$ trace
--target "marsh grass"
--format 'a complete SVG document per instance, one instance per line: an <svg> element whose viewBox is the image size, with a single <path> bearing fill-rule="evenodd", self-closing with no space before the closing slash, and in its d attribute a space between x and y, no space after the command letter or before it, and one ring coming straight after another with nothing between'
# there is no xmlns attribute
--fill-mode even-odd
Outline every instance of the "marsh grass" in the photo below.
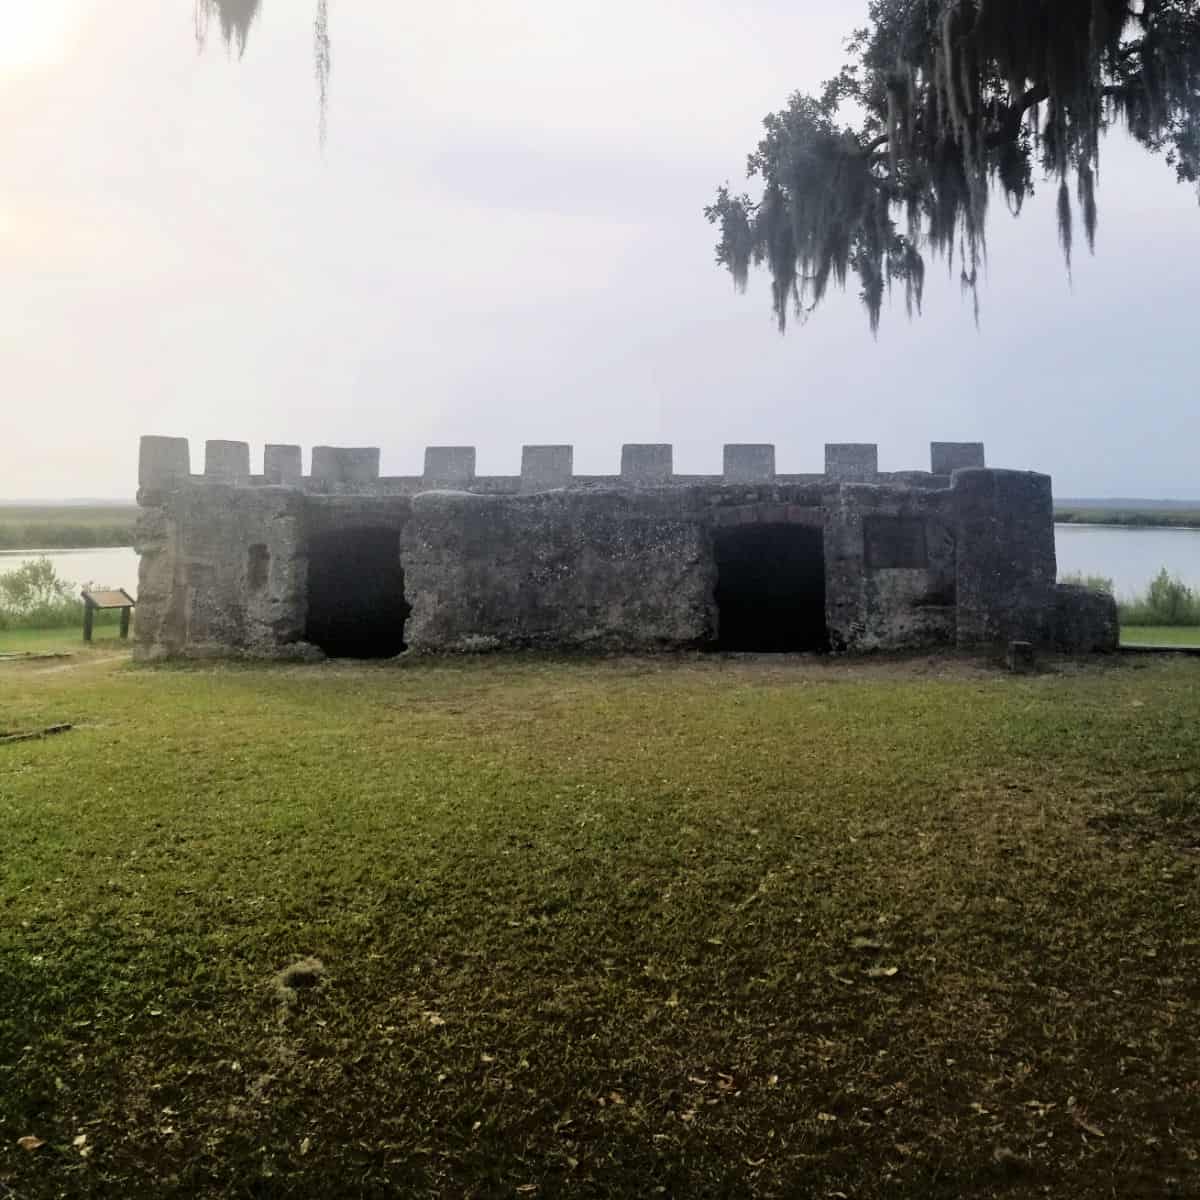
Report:
<svg viewBox="0 0 1200 1200"><path fill-rule="evenodd" d="M91 506L78 505L58 506L26 506L0 505L0 550L25 550L133 546L138 509L133 505Z"/></svg>
<svg viewBox="0 0 1200 1200"><path fill-rule="evenodd" d="M1167 509L1121 509L1077 507L1056 507L1054 511L1054 522L1065 524L1083 524L1153 528L1200 528L1200 510L1171 508Z"/></svg>
<svg viewBox="0 0 1200 1200"><path fill-rule="evenodd" d="M1197 886L1200 690L1194 659L1061 668L1018 679L975 662L726 658L592 661L497 658L381 666L130 668L124 656L93 654L65 664L0 664L0 729L74 723L70 735L0 749L0 1189L19 1196L555 1196L1154 1197L1197 1194L1200 1136L1194 1031L1200 1010L1200 890ZM311 955L325 964L319 984L280 1004L280 972Z"/></svg>

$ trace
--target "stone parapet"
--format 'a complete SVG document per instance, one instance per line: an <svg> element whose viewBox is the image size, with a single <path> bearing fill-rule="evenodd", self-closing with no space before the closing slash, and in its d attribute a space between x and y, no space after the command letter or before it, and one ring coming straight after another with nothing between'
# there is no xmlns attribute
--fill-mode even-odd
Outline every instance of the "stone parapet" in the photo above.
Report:
<svg viewBox="0 0 1200 1200"><path fill-rule="evenodd" d="M879 472L876 444L834 443L825 445L825 472L779 473L774 443L732 443L724 445L720 473L676 473L671 443L628 443L621 448L619 474L576 474L571 444L532 444L522 447L520 475L481 475L477 473L475 446L433 446L425 448L422 474L381 476L379 447L313 446L310 474L303 474L301 445L274 442L265 446L261 473L252 473L250 447L246 442L215 439L205 442L203 474L192 475L188 442L183 438L142 437L138 483L149 503L159 503L163 495L184 484L222 483L242 487L283 486L313 495L346 494L415 495L428 490L456 490L495 495L528 495L561 490L676 488L719 485L734 487L768 484L874 483L925 489L949 488L954 471L978 467L983 461L982 443L931 443L932 471Z"/></svg>

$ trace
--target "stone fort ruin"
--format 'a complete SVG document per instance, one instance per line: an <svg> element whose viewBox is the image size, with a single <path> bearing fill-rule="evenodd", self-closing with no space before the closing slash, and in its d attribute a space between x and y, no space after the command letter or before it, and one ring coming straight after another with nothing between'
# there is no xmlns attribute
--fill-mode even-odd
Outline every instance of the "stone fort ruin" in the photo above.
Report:
<svg viewBox="0 0 1200 1200"><path fill-rule="evenodd" d="M1018 639L1073 652L1114 649L1118 634L1112 598L1057 584L1051 482L1046 474L986 468L981 443L933 443L930 470L880 473L874 444L827 445L823 475L778 475L772 445L726 445L722 476L675 475L671 445L625 445L618 476L576 476L571 446L525 446L520 476L477 476L472 447L430 447L421 477L380 477L378 449L315 447L305 476L299 446L267 445L261 475L253 474L246 442L207 441L203 475L192 475L187 439L143 437L139 465L140 594L135 631L137 656L386 657L405 651L459 651L526 647L643 650L685 648L774 651L865 650L994 646Z"/></svg>

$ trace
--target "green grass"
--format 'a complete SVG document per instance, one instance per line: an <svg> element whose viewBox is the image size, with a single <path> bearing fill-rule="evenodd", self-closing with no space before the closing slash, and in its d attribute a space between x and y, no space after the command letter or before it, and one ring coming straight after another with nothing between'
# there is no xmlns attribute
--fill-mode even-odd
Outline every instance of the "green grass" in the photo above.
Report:
<svg viewBox="0 0 1200 1200"><path fill-rule="evenodd" d="M1163 1197L1200 1191L1200 1102L1195 1035L1200 1009L1199 671L1194 660L1123 660L1021 678L955 661L479 660L371 666L134 668L119 654L0 666L0 728L13 732L72 721L74 732L0 747L0 1194L20 1196L787 1197ZM304 954L324 960L325 982L284 1003L276 973Z"/></svg>
<svg viewBox="0 0 1200 1200"><path fill-rule="evenodd" d="M1055 507L1054 518L1057 523L1109 525L1136 527L1155 527L1200 528L1200 511L1181 509L1119 509L1076 507Z"/></svg>
<svg viewBox="0 0 1200 1200"><path fill-rule="evenodd" d="M82 637L82 624L73 628L43 629L0 629L0 654L28 652L81 652L87 649ZM94 648L120 648L122 644L119 637L119 623L108 620L105 612L106 622L97 624L94 630L93 643Z"/></svg>
<svg viewBox="0 0 1200 1200"><path fill-rule="evenodd" d="M1167 645L1200 646L1200 627L1159 626L1123 626L1121 632L1121 644Z"/></svg>
<svg viewBox="0 0 1200 1200"><path fill-rule="evenodd" d="M132 546L138 510L135 505L90 506L18 506L0 505L0 550L13 550Z"/></svg>

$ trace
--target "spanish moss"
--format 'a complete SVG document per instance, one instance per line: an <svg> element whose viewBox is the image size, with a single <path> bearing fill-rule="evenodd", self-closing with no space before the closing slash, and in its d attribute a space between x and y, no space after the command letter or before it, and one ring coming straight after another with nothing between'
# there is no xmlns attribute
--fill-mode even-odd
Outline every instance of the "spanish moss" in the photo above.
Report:
<svg viewBox="0 0 1200 1200"><path fill-rule="evenodd" d="M1102 136L1119 124L1147 149L1164 157L1182 183L1200 182L1200 0L954 0L872 0L868 26L847 43L853 59L815 96L796 93L785 109L764 119L765 135L749 158L748 174L763 181L759 199L722 187L705 214L721 231L716 257L744 290L751 265L765 265L771 276L775 316L782 331L793 314L804 318L821 301L831 281L841 288L854 275L873 331L877 330L885 295L901 283L909 315L920 309L927 255L959 256L961 278L978 311L978 276L985 257L989 198L1000 193L1015 214L1034 191L1037 176L1056 183L1059 241L1069 270L1078 219L1091 249L1098 229L1097 185ZM844 122L843 105L861 116L856 125Z"/></svg>
<svg viewBox="0 0 1200 1200"><path fill-rule="evenodd" d="M236 52L239 59L244 56L249 32L261 9L262 0L195 0L194 20L197 41L202 49L207 42L211 25L215 17L223 41L230 52ZM331 60L331 49L328 28L328 0L318 0L313 26L313 44L314 66L318 92L318 133L320 144L324 147L327 130L327 114Z"/></svg>
<svg viewBox="0 0 1200 1200"><path fill-rule="evenodd" d="M211 21L215 17L219 24L221 38L231 53L235 48L239 58L244 55L249 31L261 8L261 0L196 0L195 14L196 36L201 48L206 42Z"/></svg>

